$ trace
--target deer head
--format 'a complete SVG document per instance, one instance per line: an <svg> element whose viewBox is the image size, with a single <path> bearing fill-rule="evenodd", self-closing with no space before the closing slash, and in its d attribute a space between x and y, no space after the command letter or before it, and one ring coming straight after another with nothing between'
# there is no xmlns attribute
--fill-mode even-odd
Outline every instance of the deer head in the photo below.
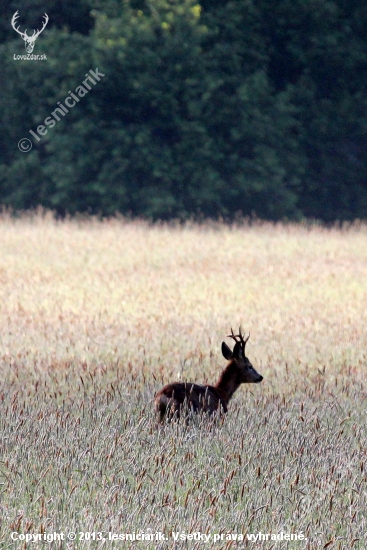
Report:
<svg viewBox="0 0 367 550"><path fill-rule="evenodd" d="M25 42L25 46L27 53L32 53L34 48L35 42L39 35L43 31L47 24L49 19L48 15L45 12L44 16L44 21L41 29L36 31L36 30L33 31L33 35L29 37L27 34L27 29L22 33L16 26L16 21L19 16L19 11L16 11L12 19L11 23L13 28L22 38Z"/></svg>
<svg viewBox="0 0 367 550"><path fill-rule="evenodd" d="M235 345L232 351L224 341L222 344L222 355L229 361L235 363L238 374L238 383L259 383L264 379L254 368L245 354L245 347L248 340L249 341L250 333L245 340L241 332L241 327L239 327L239 334L235 335L231 327L231 334L227 337L234 339Z"/></svg>

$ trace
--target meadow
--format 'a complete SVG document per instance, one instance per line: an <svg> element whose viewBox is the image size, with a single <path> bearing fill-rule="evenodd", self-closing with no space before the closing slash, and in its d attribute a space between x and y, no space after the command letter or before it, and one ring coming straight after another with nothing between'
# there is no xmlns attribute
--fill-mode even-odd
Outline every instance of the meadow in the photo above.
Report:
<svg viewBox="0 0 367 550"><path fill-rule="evenodd" d="M50 214L41 212L14 218L3 212L0 222L0 549L42 548L61 549L117 548L132 549L230 549L365 550L367 546L367 398L366 388L367 338L367 226L361 223L328 228L315 225L239 223L230 227L217 223L152 226L142 221L82 219L58 221ZM264 377L262 384L241 386L231 401L226 421L210 427L205 417L156 428L153 410L154 393L165 383L181 380L215 383L226 363L221 354L221 342L239 326L251 335L246 348L248 358ZM146 540L114 540L110 534L147 534ZM64 534L64 540L40 540L55 533ZM284 539L284 533L301 535L297 540ZM34 542L25 540L25 535L40 535ZM257 535L273 534L273 538L261 539Z"/></svg>

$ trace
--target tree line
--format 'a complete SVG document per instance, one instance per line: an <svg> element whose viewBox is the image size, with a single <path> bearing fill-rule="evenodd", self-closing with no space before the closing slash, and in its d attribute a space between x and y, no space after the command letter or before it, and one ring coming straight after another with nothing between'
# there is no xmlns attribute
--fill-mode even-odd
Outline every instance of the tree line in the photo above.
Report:
<svg viewBox="0 0 367 550"><path fill-rule="evenodd" d="M3 70L0 92L0 203L18 210L42 205L61 214L83 212L110 215L116 212L155 219L184 218L196 216L231 218L238 213L274 220L316 218L327 222L367 217L367 5L360 0L201 0L83 0L75 5L70 0L59 4L54 0L23 1L1 6L0 48ZM21 59L26 52L21 37L10 24L17 9L19 30L40 28L45 11L50 21L35 42L33 54L47 59Z"/></svg>

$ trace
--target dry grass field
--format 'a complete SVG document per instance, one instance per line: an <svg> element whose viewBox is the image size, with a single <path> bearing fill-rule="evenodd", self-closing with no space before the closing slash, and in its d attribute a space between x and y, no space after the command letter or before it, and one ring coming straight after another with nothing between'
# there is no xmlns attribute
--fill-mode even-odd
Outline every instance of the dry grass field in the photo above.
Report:
<svg viewBox="0 0 367 550"><path fill-rule="evenodd" d="M315 226L259 224L229 227L221 225L151 226L141 222L82 220L55 221L50 214L39 214L13 219L4 213L0 219L0 548L65 549L94 548L153 549L323 549L367 549L367 407L366 378L367 354L367 226L362 224L330 229ZM210 428L205 418L156 429L153 414L153 396L163 383L181 380L214 383L226 363L219 349L231 329L240 326L252 334L246 348L249 359L264 377L262 384L241 386L231 402L226 421ZM145 540L121 540L126 533ZM53 533L63 534L64 540L52 540ZM27 543L24 535L39 537ZM296 533L298 540L283 538Z"/></svg>

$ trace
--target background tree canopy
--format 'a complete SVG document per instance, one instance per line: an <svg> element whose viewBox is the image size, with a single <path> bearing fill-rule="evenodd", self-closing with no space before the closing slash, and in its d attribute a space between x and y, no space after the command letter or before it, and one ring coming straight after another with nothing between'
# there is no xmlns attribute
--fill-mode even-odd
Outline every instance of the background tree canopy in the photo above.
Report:
<svg viewBox="0 0 367 550"><path fill-rule="evenodd" d="M62 213L83 211L108 215L118 212L158 219L199 215L232 219L236 212L268 219L315 217L324 220L367 218L367 4L361 0L219 0L109 0L83 0L77 3L49 0L17 1L1 7L0 44L3 72L0 93L0 203L22 210L41 204ZM35 44L34 54L47 54L47 61L13 59L26 53L21 37L12 29L10 21L18 9L20 30L39 28L45 11L50 22ZM86 74L97 69L104 74L71 109L57 118L50 114L86 80ZM30 138L34 147L26 154L16 146L21 138ZM52 128L43 122L50 115L56 122ZM39 125L47 127L43 136L37 132ZM39 135L39 142L29 131Z"/></svg>

